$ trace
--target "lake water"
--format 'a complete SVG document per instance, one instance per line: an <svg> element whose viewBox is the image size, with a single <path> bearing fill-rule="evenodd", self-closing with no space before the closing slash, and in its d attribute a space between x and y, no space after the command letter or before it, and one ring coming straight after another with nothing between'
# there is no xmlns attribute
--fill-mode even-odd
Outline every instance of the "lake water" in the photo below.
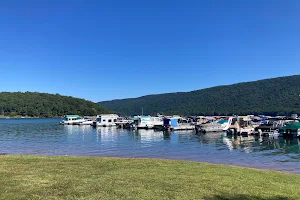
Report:
<svg viewBox="0 0 300 200"><path fill-rule="evenodd" d="M223 133L208 133L204 135L196 135L194 131L181 131L169 133L159 131L147 130L131 131L113 128L93 128L89 126L64 126L58 125L60 119L0 119L0 154L21 154L44 155L55 155L96 156L103 156L144 158L157 158L187 160L206 162L218 163L283 171L295 173L300 173L300 143L298 139L268 138L252 137L228 137Z"/></svg>

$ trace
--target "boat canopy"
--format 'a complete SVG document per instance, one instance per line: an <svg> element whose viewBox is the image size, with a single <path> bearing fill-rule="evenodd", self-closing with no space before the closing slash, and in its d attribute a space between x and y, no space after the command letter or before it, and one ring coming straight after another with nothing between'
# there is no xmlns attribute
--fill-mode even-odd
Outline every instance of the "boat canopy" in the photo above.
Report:
<svg viewBox="0 0 300 200"><path fill-rule="evenodd" d="M66 115L63 117L71 119L72 118L79 118L79 115Z"/></svg>
<svg viewBox="0 0 300 200"><path fill-rule="evenodd" d="M299 129L300 129L300 122L296 122L292 123L282 127L282 128L279 129L281 130L287 130L288 129L296 131Z"/></svg>
<svg viewBox="0 0 300 200"><path fill-rule="evenodd" d="M178 119L176 118L164 118L163 121L164 126L168 126L177 127L178 125Z"/></svg>
<svg viewBox="0 0 300 200"><path fill-rule="evenodd" d="M221 124L228 123L228 120L219 120L217 123Z"/></svg>
<svg viewBox="0 0 300 200"><path fill-rule="evenodd" d="M120 117L116 114L100 114L102 115L97 115L97 118L102 118L100 117L106 118L113 117L117 118Z"/></svg>
<svg viewBox="0 0 300 200"><path fill-rule="evenodd" d="M202 119L211 120L213 121L217 119L215 117L207 116L199 116L198 118Z"/></svg>
<svg viewBox="0 0 300 200"><path fill-rule="evenodd" d="M138 121L140 119L137 117L132 117L134 118L129 118L134 121Z"/></svg>
<svg viewBox="0 0 300 200"><path fill-rule="evenodd" d="M147 116L142 116L139 118L151 118L151 116L149 115Z"/></svg>

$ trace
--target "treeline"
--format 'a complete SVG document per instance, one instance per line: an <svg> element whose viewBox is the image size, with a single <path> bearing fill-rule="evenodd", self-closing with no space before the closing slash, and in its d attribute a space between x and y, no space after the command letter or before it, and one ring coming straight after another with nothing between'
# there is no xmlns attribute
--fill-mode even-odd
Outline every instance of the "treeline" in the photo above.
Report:
<svg viewBox="0 0 300 200"><path fill-rule="evenodd" d="M225 115L240 114L238 115L253 114L282 115L288 115L294 113L300 114L300 75L296 75L294 76L282 77L251 82L241 83L225 86L220 86L199 90L188 92L173 93L154 95L150 95L137 98L98 102L100 105L115 112L128 115L141 114L142 108L143 108L144 113L151 114L161 113L170 115L174 114L187 115ZM200 80L198 84L202 84Z"/></svg>
<svg viewBox="0 0 300 200"><path fill-rule="evenodd" d="M89 115L95 115L108 112L107 110L95 103L83 99L75 98L68 96L62 96L58 94L52 94L32 92L24 92L26 93L18 92L11 93L9 92L0 92L0 115L8 116L12 117L17 116L42 117L59 117L68 114Z"/></svg>

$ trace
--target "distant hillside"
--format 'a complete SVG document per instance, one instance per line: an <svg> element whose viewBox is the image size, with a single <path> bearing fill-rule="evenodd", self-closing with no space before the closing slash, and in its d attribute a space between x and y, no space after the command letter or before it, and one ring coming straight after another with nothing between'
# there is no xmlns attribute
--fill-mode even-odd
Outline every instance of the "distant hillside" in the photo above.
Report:
<svg viewBox="0 0 300 200"><path fill-rule="evenodd" d="M102 113L107 113L108 111L102 107L95 103L82 99L65 96L62 96L58 94L54 95L52 94L32 92L24 92L26 93L18 92L13 93L5 92L0 92L0 115L10 116L14 116L18 115L22 116L41 117L55 117L62 116L66 114L92 115L96 115Z"/></svg>
<svg viewBox="0 0 300 200"><path fill-rule="evenodd" d="M161 113L166 114L197 115L212 115L253 114L263 114L276 115L296 113L300 114L300 75L293 76L283 77L262 80L251 82L240 83L226 86L220 86L199 90L188 92L171 93L145 96L136 98L98 102L100 105L115 112L128 115L141 114L141 112L143 107L144 113L151 114Z"/></svg>

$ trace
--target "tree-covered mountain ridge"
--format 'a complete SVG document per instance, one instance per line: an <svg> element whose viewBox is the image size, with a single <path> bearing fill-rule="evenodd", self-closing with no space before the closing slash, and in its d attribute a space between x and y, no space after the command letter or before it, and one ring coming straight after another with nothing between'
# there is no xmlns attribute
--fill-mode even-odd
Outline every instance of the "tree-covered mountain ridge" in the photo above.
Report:
<svg viewBox="0 0 300 200"><path fill-rule="evenodd" d="M42 117L60 117L67 114L74 114L90 116L108 112L107 109L100 106L96 103L82 99L69 96L64 96L57 94L53 94L33 92L0 92L0 116L11 116L9 117L17 116Z"/></svg>
<svg viewBox="0 0 300 200"><path fill-rule="evenodd" d="M130 115L141 114L143 108L144 113L151 114L161 113L170 115L174 114L187 115L225 115L240 114L238 115L253 114L284 115L295 113L300 113L300 75L295 75L293 76L288 76L261 80L249 82L245 82L229 85L225 85L187 92L170 93L162 94L149 95L136 98L122 99L98 102L100 105L117 113L125 115Z"/></svg>

